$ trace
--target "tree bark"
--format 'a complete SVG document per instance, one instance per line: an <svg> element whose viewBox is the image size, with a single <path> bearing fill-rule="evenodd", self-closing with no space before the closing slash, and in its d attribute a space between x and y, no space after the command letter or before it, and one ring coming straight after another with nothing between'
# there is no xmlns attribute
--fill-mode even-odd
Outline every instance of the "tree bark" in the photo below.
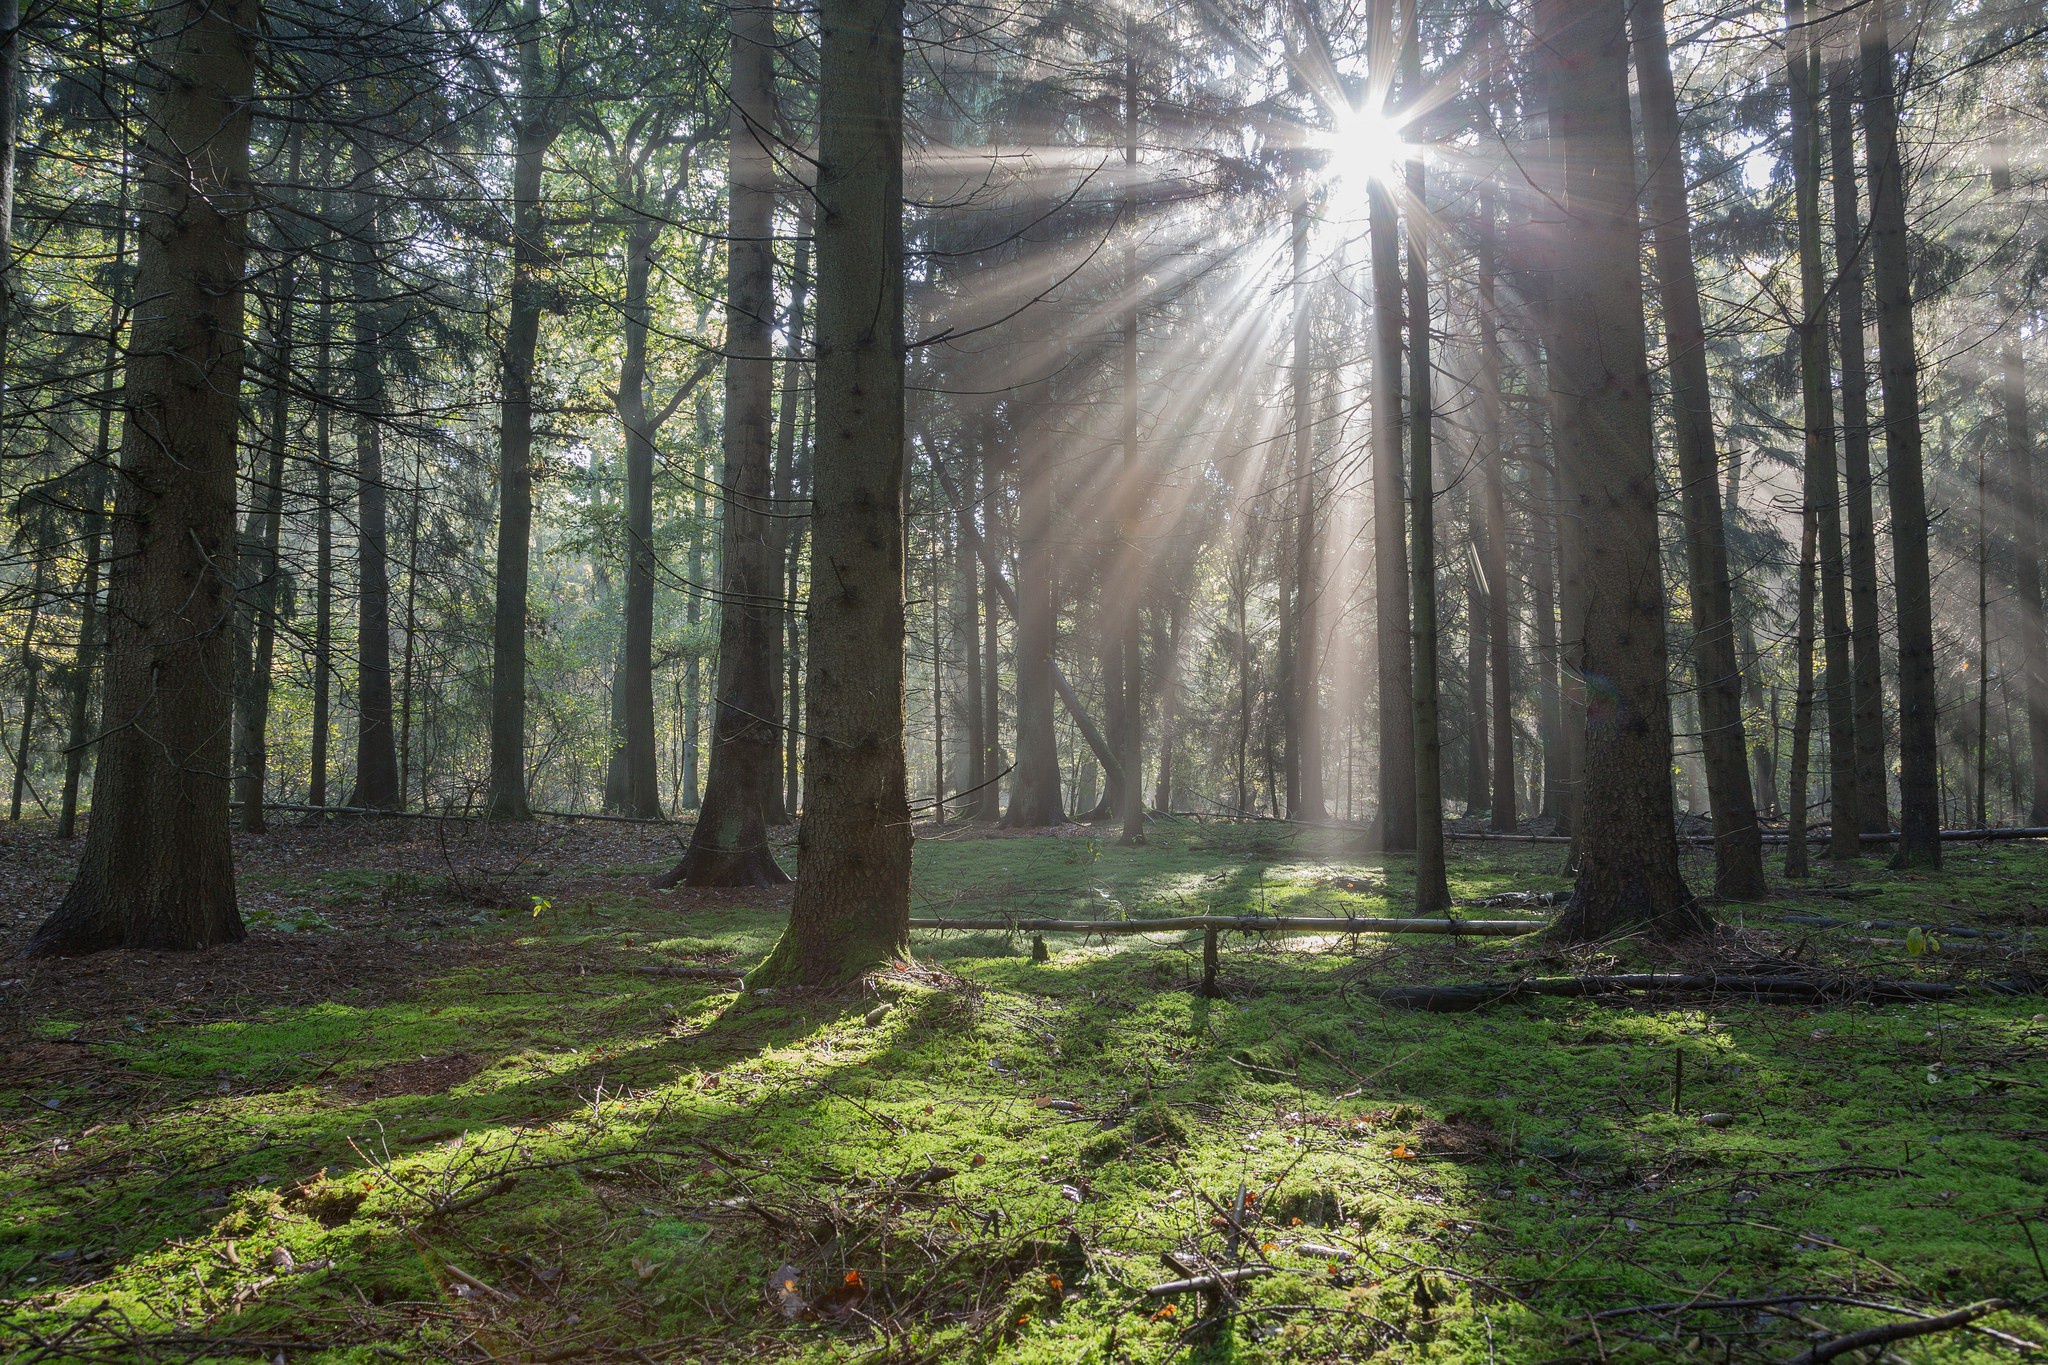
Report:
<svg viewBox="0 0 2048 1365"><path fill-rule="evenodd" d="M1107 700L1118 713L1122 742L1117 748L1122 780L1114 787L1121 845L1134 846L1145 844L1145 798L1142 776L1144 698L1141 612L1148 566L1146 549L1134 536L1120 531L1118 542L1121 591L1111 595L1117 604L1120 694ZM1123 510L1125 526L1142 525L1144 496L1139 465L1139 290L1142 285L1134 237L1128 237L1124 254L1124 306L1121 341L1123 498L1130 502ZM1134 184L1137 173L1137 152L1139 87L1137 58L1129 43L1130 23L1127 18L1124 105L1126 182ZM1126 233L1136 233L1137 206L1134 188L1127 188L1124 199Z"/></svg>
<svg viewBox="0 0 2048 1365"><path fill-rule="evenodd" d="M1410 406L1409 444L1410 470L1413 684L1416 881L1415 902L1417 914L1434 914L1450 906L1444 832L1439 681L1438 592L1436 571L1433 363L1430 341L1431 313L1424 217L1426 213L1424 166L1419 157L1407 163L1407 328ZM1422 88L1419 52L1419 19L1411 7L1403 47L1402 91L1406 98L1418 98Z"/></svg>
<svg viewBox="0 0 2048 1365"><path fill-rule="evenodd" d="M1856 68L1852 59L1834 63L1829 78L1834 247L1837 262L1838 366L1845 482L1857 788L1862 824L1867 830L1888 831L1891 827L1886 756L1883 667L1865 334L1863 239L1859 216L1854 120Z"/></svg>
<svg viewBox="0 0 2048 1365"><path fill-rule="evenodd" d="M1517 827L1517 786L1515 753L1513 655L1515 624L1512 608L1508 562L1510 532L1506 491L1506 430L1502 394L1502 364L1496 326L1495 256L1496 208L1490 189L1482 198L1478 262L1481 428L1484 461L1482 567L1490 686L1492 748L1491 763L1490 828L1496 832L1514 832ZM1475 713L1485 703L1474 697Z"/></svg>
<svg viewBox="0 0 2048 1365"><path fill-rule="evenodd" d="M1715 892L1725 898L1751 900L1766 895L1761 838L1749 782L1725 530L1721 520L1719 466L1701 310L1690 236L1684 150L1670 63L1662 0L1635 0L1631 18L1649 173L1649 207L1666 332L1693 626L1693 663L1716 851Z"/></svg>
<svg viewBox="0 0 2048 1365"><path fill-rule="evenodd" d="M56 835L64 841L74 837L83 772L93 721L92 697L105 646L106 624L101 597L107 524L106 507L114 461L113 418L120 367L121 336L129 303L128 292L117 285L110 298L93 460L94 467L87 500L87 565L81 592L81 620L74 658L64 778ZM125 138L120 152L122 165L116 210L113 263L118 273L125 266L128 248L129 182L126 167L127 153Z"/></svg>
<svg viewBox="0 0 2048 1365"><path fill-rule="evenodd" d="M1370 394L1373 527L1375 567L1379 762L1376 837L1382 851L1405 852L1416 848L1417 785L1414 716L1414 673L1402 455L1402 377L1403 305L1397 214L1390 190L1376 178L1368 190L1368 223L1374 314L1374 339ZM1374 51L1393 51L1393 0L1372 0L1370 45ZM1391 106L1386 81L1373 92ZM1377 79L1392 75L1389 64Z"/></svg>
<svg viewBox="0 0 2048 1365"><path fill-rule="evenodd" d="M1666 936L1707 929L1711 922L1680 875L1671 784L1672 743L1650 384L1638 263L1640 248L1633 175L1615 172L1635 164L1627 85L1628 46L1621 0L1540 0L1536 36L1556 56L1561 76L1551 93L1552 133L1563 149L1566 223L1555 304L1560 345L1551 372L1564 428L1556 434L1560 462L1572 464L1571 511L1590 531L1581 540L1586 596L1579 673L1587 680L1588 706L1577 884L1555 928L1565 938L1581 942L1639 929Z"/></svg>
<svg viewBox="0 0 2048 1365"><path fill-rule="evenodd" d="M791 823L795 809L795 775L800 712L784 693L796 684L793 657L799 620L796 612L795 547L800 540L803 519L798 512L798 415L807 400L805 360L813 206L807 195L799 197L790 297L786 317L788 341L779 372L774 465L775 516L770 519L771 556L783 583L782 600L775 604L770 632L770 674L774 695L773 715L788 717L785 733L778 739L779 771L763 816L771 826Z"/></svg>
<svg viewBox="0 0 2048 1365"><path fill-rule="evenodd" d="M822 0L818 195L818 435L812 535L817 578L810 600L805 814L799 830L799 876L788 930L749 984L800 981L817 986L845 981L907 953L912 842L904 751L905 615L903 245L903 0Z"/></svg>
<svg viewBox="0 0 2048 1365"><path fill-rule="evenodd" d="M1784 875L1797 880L1810 873L1808 841L1810 752L1814 695L1814 654L1817 532L1818 514L1809 496L1802 510L1795 654L1796 684L1788 783L1788 829Z"/></svg>
<svg viewBox="0 0 2048 1365"><path fill-rule="evenodd" d="M332 399L334 380L332 362L333 286L330 250L321 252L318 263L319 309L316 326L316 389L314 421L315 572L314 576L315 612L312 666L312 705L309 766L308 805L326 806L330 741L333 600ZM323 219L328 218L331 197L323 192Z"/></svg>
<svg viewBox="0 0 2048 1365"><path fill-rule="evenodd" d="M489 783L485 810L492 820L531 819L526 772L526 642L533 503L533 376L547 256L541 205L544 158L559 128L543 89L539 0L525 0L518 15L520 90L515 107L512 209L511 276L501 376L498 490L499 513L492 640Z"/></svg>
<svg viewBox="0 0 2048 1365"><path fill-rule="evenodd" d="M1032 828L1060 824L1065 818L1054 724L1053 649L1058 592L1053 536L1054 503L1049 462L1040 460L1035 467L1022 470L1019 505L1021 549L1015 609L1016 751L1009 803L1002 822L1009 827Z"/></svg>
<svg viewBox="0 0 2048 1365"><path fill-rule="evenodd" d="M1998 370L1998 396L2003 419L2005 478L2011 534L2016 605L2013 614L2023 674L2029 748L2029 824L2048 825L2048 627L2044 627L2040 512L2035 474L2035 456L2027 395L2026 363L2022 343L2023 302L2009 280L1999 290L2000 310L2006 320ZM2002 203L2012 194L2010 125L2001 128L1992 150L1991 190Z"/></svg>
<svg viewBox="0 0 2048 1365"><path fill-rule="evenodd" d="M1861 813L1856 789L1855 732L1840 494L1820 216L1821 138L1820 98L1821 66L1806 20L1805 0L1787 0L1788 67L1802 313L1798 328L1805 416L1806 496L1816 515L1816 540L1829 741L1830 857L1839 860L1860 856Z"/></svg>
<svg viewBox="0 0 2048 1365"><path fill-rule="evenodd" d="M238 627L238 692L235 710L235 782L242 829L250 833L265 833L268 717L277 629L278 585L286 452L290 440L291 378L297 274L294 243L288 234L280 243L279 284L274 306L272 333L274 371L270 396L268 458L263 478L257 483L243 537L243 605ZM288 159L287 184L298 181L298 138L294 134Z"/></svg>
<svg viewBox="0 0 2048 1365"><path fill-rule="evenodd" d="M1918 360L1915 349L1905 188L1898 136L1897 99L1887 16L1890 0L1873 0L1866 10L1861 45L1868 178L1871 186L1870 235L1890 497L1900 701L1901 835L1894 866L1938 868L1941 863L1938 715L1928 540L1929 528L1923 464Z"/></svg>
<svg viewBox="0 0 2048 1365"><path fill-rule="evenodd" d="M1322 563L1312 411L1312 369L1308 267L1309 207L1305 197L1294 205L1291 224L1293 333L1291 362L1294 523L1294 552L1290 658L1288 662L1286 706L1289 817L1313 821L1328 818L1322 770L1323 750L1319 605L1322 591Z"/></svg>
<svg viewBox="0 0 2048 1365"><path fill-rule="evenodd" d="M250 122L260 16L254 0L183 0L165 9L149 58L160 74L143 149L145 194L135 297L151 301L132 328L124 393L125 416L109 586L110 642L104 708L109 723L94 777L93 815L76 878L59 908L37 928L30 954L80 954L113 947L193 949L242 938L229 833L229 789L236 442L243 342Z"/></svg>
<svg viewBox="0 0 2048 1365"><path fill-rule="evenodd" d="M730 9L732 81L728 142L729 216L725 378L721 622L711 750L703 804L686 855L659 885L724 886L776 885L789 880L769 849L766 813L780 804L779 690L773 669L771 634L780 628L781 567L771 534L774 211L774 16L767 4L745 4Z"/></svg>
<svg viewBox="0 0 2048 1365"><path fill-rule="evenodd" d="M395 810L400 800L393 720L386 490L381 436L389 414L388 394L379 359L390 317L377 276L380 218L373 157L365 134L352 140L353 218L349 245L354 314L352 357L357 496L358 602L358 681L355 789L345 804L357 808Z"/></svg>

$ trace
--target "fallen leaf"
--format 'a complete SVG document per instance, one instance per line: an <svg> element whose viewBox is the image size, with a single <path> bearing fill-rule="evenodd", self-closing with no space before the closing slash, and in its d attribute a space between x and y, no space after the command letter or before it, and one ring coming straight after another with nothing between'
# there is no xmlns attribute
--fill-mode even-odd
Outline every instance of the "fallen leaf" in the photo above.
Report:
<svg viewBox="0 0 2048 1365"><path fill-rule="evenodd" d="M794 1319L802 1315L808 1307L806 1299L800 1288L800 1271L795 1266L786 1263L770 1274L767 1285L767 1292L770 1302L788 1319Z"/></svg>

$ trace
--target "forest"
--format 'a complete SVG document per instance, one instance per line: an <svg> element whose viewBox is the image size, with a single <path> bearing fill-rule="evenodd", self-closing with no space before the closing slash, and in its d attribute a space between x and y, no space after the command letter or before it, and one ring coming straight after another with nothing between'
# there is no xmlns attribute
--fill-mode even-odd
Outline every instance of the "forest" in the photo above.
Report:
<svg viewBox="0 0 2048 1365"><path fill-rule="evenodd" d="M11 1361L1597 1362L1991 1362L2048 1351L2048 449L2048 4L1983 0L0 0L0 1356Z"/></svg>

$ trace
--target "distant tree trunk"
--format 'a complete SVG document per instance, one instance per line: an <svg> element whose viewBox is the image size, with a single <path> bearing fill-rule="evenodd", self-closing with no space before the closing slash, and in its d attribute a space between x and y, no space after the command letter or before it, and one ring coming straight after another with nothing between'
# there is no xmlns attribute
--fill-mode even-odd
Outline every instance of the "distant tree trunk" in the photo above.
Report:
<svg viewBox="0 0 2048 1365"><path fill-rule="evenodd" d="M547 257L540 203L545 156L559 129L541 87L546 75L542 63L539 0L524 0L517 17L520 93L516 102L513 155L511 274L502 365L499 444L498 525L493 627L489 783L485 810L492 820L530 820L526 771L526 642L532 523L533 376Z"/></svg>
<svg viewBox="0 0 2048 1365"><path fill-rule="evenodd" d="M373 157L366 136L356 136L352 146L354 215L349 244L354 315L352 359L356 455L358 578L358 684L355 788L346 805L376 809L397 809L400 799L393 719L386 490L381 436L389 414L388 394L379 359L390 317L380 294L376 260L380 219Z"/></svg>
<svg viewBox="0 0 2048 1365"><path fill-rule="evenodd" d="M1777 810L1774 726L1759 724L1751 745L1755 808L1759 813ZM1745 705L1760 717L1767 713L1761 661L1752 620L1739 616L1739 640L1744 673ZM1724 525L1734 523L1739 515L1743 457L1738 451L1729 458L1726 490L1723 508Z"/></svg>
<svg viewBox="0 0 2048 1365"><path fill-rule="evenodd" d="M249 143L259 12L254 0L183 0L166 8L149 59L161 74L143 147L145 193L135 296L152 303L134 319L124 393L125 419L109 589L110 640L104 709L110 725L94 775L93 815L76 878L59 908L38 927L27 949L32 955L77 954L109 948L195 949L242 938L229 833L230 694L223 685L232 663L237 422L243 346Z"/></svg>
<svg viewBox="0 0 2048 1365"><path fill-rule="evenodd" d="M1820 63L1806 24L1804 0L1787 0L1789 83L1803 316L1798 326L1805 404L1807 497L1817 516L1816 535L1829 740L1830 856L1837 860L1860 856L1861 817L1856 786L1854 716L1839 477L1836 448L1825 275L1822 259L1820 196L1822 129L1820 117Z"/></svg>
<svg viewBox="0 0 2048 1365"><path fill-rule="evenodd" d="M244 831L262 834L266 829L267 727L276 639L282 514L287 448L290 442L291 376L297 274L294 243L289 235L281 242L278 284L272 327L274 373L271 390L269 456L263 477L255 489L243 536L243 594L246 599L238 625L239 687L235 711L235 786ZM298 182L298 136L291 135L287 184Z"/></svg>
<svg viewBox="0 0 2048 1365"><path fill-rule="evenodd" d="M980 568L974 548L974 502L965 502L954 508L955 522L951 630L953 646L963 661L963 684L956 703L962 718L962 744L959 755L964 779L957 808L961 819L968 821L982 820L989 806L986 784L992 774L986 765L987 749L981 618ZM974 488L979 478L974 465L970 464L967 483Z"/></svg>
<svg viewBox="0 0 2048 1365"><path fill-rule="evenodd" d="M1865 11L1862 38L1864 113L1871 199L1870 234L1890 497L1898 647L1901 749L1901 834L1895 866L1939 868L1941 862L1938 716L1928 541L1929 527L1924 479L1918 363L1913 334L1913 311L1902 160L1898 143L1897 100L1887 17L1890 0L1874 0Z"/></svg>
<svg viewBox="0 0 2048 1365"><path fill-rule="evenodd" d="M1431 312L1426 244L1424 165L1418 157L1408 162L1406 174L1408 200L1407 279L1410 415L1411 593L1414 649L1413 706L1416 806L1416 913L1428 915L1450 907L1444 827L1439 682L1438 595L1435 524L1433 359L1430 344ZM1419 22L1411 9L1403 51L1403 92L1411 98L1422 89L1419 58Z"/></svg>
<svg viewBox="0 0 2048 1365"><path fill-rule="evenodd" d="M1867 831L1890 831L1879 588L1865 341L1863 238L1859 217L1854 121L1856 69L1852 59L1835 62L1829 77L1834 242L1838 271L1837 287L1841 426L1845 470L1857 791L1862 825Z"/></svg>
<svg viewBox="0 0 2048 1365"><path fill-rule="evenodd" d="M333 557L332 446L332 398L334 381L331 349L333 285L329 251L319 254L317 273L320 294L316 328L316 395L314 413L314 495L316 503L312 696L308 804L317 807L326 805L331 721ZM331 209L330 196L323 194L323 219Z"/></svg>
<svg viewBox="0 0 2048 1365"><path fill-rule="evenodd" d="M769 636L783 624L775 607L783 577L770 534L774 365L774 165L769 149L774 130L774 12L765 6L735 6L731 13L731 116L727 144L731 183L725 288L725 511L719 621L719 682L711 732L711 768L705 779L705 804L681 861L659 884L695 886L773 886L789 879L768 848L768 809L782 805L782 736L774 718L780 705Z"/></svg>
<svg viewBox="0 0 2048 1365"><path fill-rule="evenodd" d="M813 525L814 561L827 576L810 595L808 626L812 669L806 718L806 808L799 832L799 877L788 930L751 982L842 982L907 953L911 847L904 746L904 389L902 188L903 0L824 0L820 8L818 412L830 415L818 432Z"/></svg>
<svg viewBox="0 0 2048 1365"><path fill-rule="evenodd" d="M1181 660L1180 655L1186 612L1186 594L1175 592L1164 609L1165 622L1162 629L1155 615L1153 653L1157 661L1159 708L1158 758L1153 799L1154 809L1162 815L1172 813L1175 790L1174 758L1178 735Z"/></svg>
<svg viewBox="0 0 2048 1365"><path fill-rule="evenodd" d="M682 688L682 764L683 774L680 809L697 810L700 804L702 662L697 627L701 624L703 588L705 580L704 546L708 511L703 461L697 460L692 466L693 502L692 530L688 558L689 590L684 612L690 641L685 655Z"/></svg>
<svg viewBox="0 0 2048 1365"><path fill-rule="evenodd" d="M1489 719L1487 696L1491 622L1477 546L1467 552L1463 579L1466 621L1464 670L1465 754L1463 781L1466 819L1475 819L1489 808L1491 793ZM1483 515L1475 498L1461 499L1464 522L1478 541L1484 542Z"/></svg>
<svg viewBox="0 0 2048 1365"><path fill-rule="evenodd" d="M127 291L117 287L111 298L106 334L93 463L87 510L87 562L81 592L80 624L74 659L63 789L56 833L59 839L74 838L84 763L93 725L92 696L104 649L107 628L101 598L106 532L106 505L114 456L112 428L116 386L119 376L121 335L128 303ZM120 154L122 165L116 210L113 259L117 272L126 264L129 209L129 182L126 168L127 150L124 139Z"/></svg>
<svg viewBox="0 0 2048 1365"><path fill-rule="evenodd" d="M2036 458L2028 408L2026 365L2022 341L2022 302L2009 281L2001 286L1999 300L2007 320L1998 372L1999 399L2003 417L2005 473L2010 517L2016 608L2013 613L2025 684L2025 702L2028 724L2030 785L2027 822L2037 826L2048 824L2048 628L2044 628L2040 513L2034 467ZM2000 201L2007 201L2012 191L2010 127L2005 125L1992 149L1991 188Z"/></svg>
<svg viewBox="0 0 2048 1365"><path fill-rule="evenodd" d="M653 642L656 552L654 546L654 474L658 423L647 409L647 345L652 316L648 289L661 225L652 217L634 216L626 232L625 286L621 312L623 350L615 408L623 430L625 475L625 589L621 655L612 687L617 713L614 789L607 792L606 809L635 818L661 818L653 694Z"/></svg>
<svg viewBox="0 0 2048 1365"><path fill-rule="evenodd" d="M1379 753L1377 841L1383 851L1409 852L1417 847L1417 791L1414 710L1415 689L1402 454L1402 378L1403 311L1397 212L1390 190L1376 177L1369 188L1368 219L1374 315L1374 340L1370 395L1373 527L1375 566ZM1391 50L1393 38L1392 0L1373 0L1371 15L1374 50Z"/></svg>
<svg viewBox="0 0 2048 1365"><path fill-rule="evenodd" d="M1145 595L1144 584L1149 566L1145 547L1130 536L1120 535L1118 548L1123 563L1117 615L1122 689L1108 703L1118 714L1122 743L1116 748L1121 771L1115 811L1120 827L1120 845L1132 846L1145 844L1145 795L1143 787L1144 702L1141 610ZM1127 238L1124 255L1125 305L1121 322L1123 496L1132 504L1125 510L1129 526L1142 525L1144 497L1139 466L1139 292L1141 281L1134 236ZM1139 85L1137 57L1129 42L1130 22L1127 18L1124 96L1124 157L1129 188L1124 197L1125 220L1132 234L1136 231L1135 181L1138 161Z"/></svg>
<svg viewBox="0 0 2048 1365"><path fill-rule="evenodd" d="M789 717L778 740L778 771L763 816L770 825L790 824L796 811L794 773L797 760L801 713L784 693L796 685L793 659L800 620L796 612L795 547L801 535L802 520L797 516L798 459L797 439L798 417L808 395L804 363L806 341L812 223L812 200L799 195L790 298L786 315L788 341L779 373L773 484L775 503L769 529L771 556L782 581L782 601L775 603L770 631L770 674L774 707L768 714Z"/></svg>
<svg viewBox="0 0 2048 1365"><path fill-rule="evenodd" d="M1706 773L1715 834L1717 895L1749 901L1766 895L1761 838L1749 782L1725 530L1722 524L1717 450L1703 326L1690 236L1684 151L1669 58L1662 0L1634 0L1631 19L1649 172L1649 206L1669 352L1671 393L1680 477L1694 641L1693 656Z"/></svg>
<svg viewBox="0 0 2048 1365"><path fill-rule="evenodd" d="M984 667L982 707L985 749L982 761L986 785L982 793L981 818L992 823L1001 820L1003 811L1001 774L1005 768L1001 740L1001 674L1000 641L995 589L997 561L993 552L985 554L982 623ZM979 456L981 520L990 535L999 530L995 502L999 483L986 445ZM987 536L981 537L983 546L988 546Z"/></svg>
<svg viewBox="0 0 2048 1365"><path fill-rule="evenodd" d="M1054 721L1053 650L1058 593L1053 541L1053 499L1049 461L1040 461L1037 468L1022 470L1019 507L1022 554L1018 572L1015 630L1016 755L1004 825L1025 828L1055 825L1065 820Z"/></svg>
<svg viewBox="0 0 2048 1365"><path fill-rule="evenodd" d="M1293 326L1291 372L1293 433L1294 565L1287 703L1287 760L1291 818L1315 821L1328 818L1322 770L1323 744L1319 607L1322 567L1312 413L1312 369L1308 267L1309 207L1305 198L1294 204L1291 235L1293 254Z"/></svg>
<svg viewBox="0 0 2048 1365"><path fill-rule="evenodd" d="M785 808L793 817L800 811L803 728L802 687L805 674L801 617L792 611L788 614L784 764ZM812 406L808 386L799 396L799 431L794 459L793 494L808 494L810 487ZM785 554L786 599L793 604L798 601L803 560L803 548L809 522L809 513L791 525L792 536ZM807 208L801 220L808 233L809 213ZM991 806L989 819L995 817L995 808Z"/></svg>
<svg viewBox="0 0 2048 1365"><path fill-rule="evenodd" d="M1628 46L1621 0L1540 0L1535 38L1553 52L1565 75L1551 93L1552 133L1564 150L1567 223L1555 302L1560 345L1552 377L1565 427L1557 436L1559 459L1576 467L1568 489L1588 530L1581 543L1587 599L1579 671L1587 680L1588 704L1578 874L1572 899L1555 926L1562 937L1583 942L1637 929L1665 935L1702 930L1711 922L1680 875L1671 784L1672 742L1650 383L1638 262L1640 246L1633 176L1614 170L1635 165L1627 86Z"/></svg>
<svg viewBox="0 0 2048 1365"><path fill-rule="evenodd" d="M286 445L289 441L292 272L288 264L282 269L275 335L277 375L273 386L269 459L255 495L243 536L246 607L246 667L237 671L242 685L236 703L234 776L243 829L251 834L266 832L264 805L267 769L267 726L276 633L277 585Z"/></svg>
<svg viewBox="0 0 2048 1365"><path fill-rule="evenodd" d="M1557 614L1556 567L1556 499L1551 471L1532 463L1529 470L1532 540L1532 595L1534 600L1542 777L1541 816L1555 824L1566 824L1571 798L1564 728L1563 701L1559 675L1560 655Z"/></svg>
<svg viewBox="0 0 2048 1365"><path fill-rule="evenodd" d="M1517 829L1517 789L1514 735L1513 617L1508 568L1509 529L1506 490L1506 426L1501 389L1502 367L1496 327L1495 264L1496 209L1490 188L1482 198L1478 267L1479 301L1481 433L1484 482L1482 498L1483 526L1480 557L1487 620L1488 668L1491 686L1492 788L1489 800L1490 828L1498 833ZM1475 714L1486 703L1474 696Z"/></svg>
<svg viewBox="0 0 2048 1365"><path fill-rule="evenodd" d="M9 820L16 823L20 822L27 778L27 767L30 760L42 671L41 658L34 648L46 586L49 555L39 549L29 595L27 615L17 657L24 676L23 708L19 738L13 757L14 763L11 786Z"/></svg>
<svg viewBox="0 0 2048 1365"><path fill-rule="evenodd" d="M1788 783L1788 840L1784 874L1789 878L1806 878L1810 870L1807 834L1809 823L1808 789L1814 692L1814 650L1816 578L1817 512L1809 498L1802 511L1802 534L1798 578L1798 612L1795 645L1797 678Z"/></svg>
<svg viewBox="0 0 2048 1365"><path fill-rule="evenodd" d="M771 534L774 229L774 15L765 4L730 9L732 73L728 152L730 170L724 431L721 624L711 752L703 805L686 854L661 885L722 886L776 885L789 880L769 849L766 817L771 806L780 807L779 681L773 676L771 634L780 628L781 569Z"/></svg>

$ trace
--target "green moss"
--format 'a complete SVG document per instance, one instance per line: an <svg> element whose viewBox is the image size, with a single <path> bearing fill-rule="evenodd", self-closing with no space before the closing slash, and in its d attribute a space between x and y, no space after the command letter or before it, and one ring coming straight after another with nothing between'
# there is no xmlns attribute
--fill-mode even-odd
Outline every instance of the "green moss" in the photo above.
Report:
<svg viewBox="0 0 2048 1365"><path fill-rule="evenodd" d="M552 935L508 918L489 968L453 968L402 999L278 1008L235 1022L108 1030L106 1077L6 1092L0 1155L0 1352L71 1331L79 1353L120 1356L124 1340L209 1337L214 1360L266 1359L280 1340L293 1360L414 1359L481 1341L503 1358L537 1358L593 1341L666 1358L836 1360L884 1349L867 1324L886 1307L892 1355L1025 1362L1231 1360L1665 1360L1735 1350L1787 1358L1808 1330L1784 1319L1646 1315L1587 1326L1587 1313L1634 1304L1805 1291L1947 1306L1996 1294L2023 1306L1990 1325L2040 1340L2042 1278L2021 1221L2048 1179L2039 1000L1807 1010L1746 1002L1556 1001L1449 1017L1387 1012L1348 989L1360 979L1463 980L1550 969L1513 941L1326 942L1225 940L1222 1001L1192 996L1198 939L1051 935L1042 966L1002 931L918 938L919 972L843 992L739 996L723 983L639 974L642 960L756 963L779 937L783 913L757 905L700 906L684 922L636 897L561 908ZM1330 835L1169 828L1147 849L1053 837L920 844L918 904L952 916L1398 911L1413 882L1404 859L1361 859ZM2016 846L1953 858L1940 884L1866 863L1851 873L1868 898L1781 900L1725 914L1812 960L1897 973L2019 972L2037 951L2024 926L2048 853ZM1141 1290L1176 1274L1160 1257L1224 1258L1232 1245L1276 1270L1242 1287L1238 1315L1207 1345L1182 1340L1205 1308L1187 1295L1167 1314ZM1458 895L1562 887L1554 851L1457 848L1451 862ZM1988 956L1953 935L1930 961L1870 933L1785 924L1805 912L2017 933ZM1994 1360L1988 1340L1956 1333L1913 1345L1915 1361ZM792 1265L817 1315L792 1322L770 1308L763 1286ZM1804 1315L1846 1331L1876 1319L1853 1308L1807 1305ZM97 1024L44 1020L46 1037ZM311 900L351 880L324 873Z"/></svg>

